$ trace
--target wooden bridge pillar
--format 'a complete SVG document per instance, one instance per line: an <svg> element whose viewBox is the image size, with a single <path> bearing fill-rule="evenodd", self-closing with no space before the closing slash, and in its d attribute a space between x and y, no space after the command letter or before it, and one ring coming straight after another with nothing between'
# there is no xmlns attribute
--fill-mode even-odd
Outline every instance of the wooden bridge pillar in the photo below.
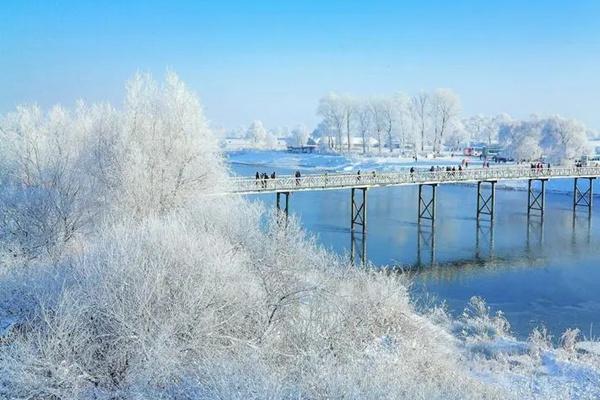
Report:
<svg viewBox="0 0 600 400"><path fill-rule="evenodd" d="M287 218L289 213L289 198L291 194L290 192L276 192L276 206L278 217L278 218L285 219L287 222ZM285 200L284 207L282 210L281 201L281 195L285 195Z"/></svg>
<svg viewBox="0 0 600 400"><path fill-rule="evenodd" d="M366 231L367 219L367 187L362 187L360 188L351 188L351 231L354 232L356 224L362 226L362 232L364 235ZM358 203L356 197L356 191L362 191L362 199L361 203Z"/></svg>
<svg viewBox="0 0 600 400"><path fill-rule="evenodd" d="M496 181L479 181L477 184L477 220L479 221L481 215L489 215L490 221L494 221L495 197L495 189ZM482 188L483 183L490 183L490 192L486 194L483 193Z"/></svg>
<svg viewBox="0 0 600 400"><path fill-rule="evenodd" d="M573 210L575 213L578 206L583 207L588 209L588 213L591 217L592 208L593 192L593 185L594 177L575 177L574 180L573 206ZM579 179L587 179L589 183L586 191L578 186Z"/></svg>
<svg viewBox="0 0 600 400"><path fill-rule="evenodd" d="M423 219L427 219L431 220L432 225L435 219L436 201L436 192L437 184L419 184L418 191L418 223ZM424 199L423 192L423 186L431 186L431 197L427 200Z"/></svg>
<svg viewBox="0 0 600 400"><path fill-rule="evenodd" d="M545 207L545 186L547 179L528 179L528 202L527 217L529 218L533 210L534 211L539 211L539 214L543 219ZM539 181L541 185L539 191L536 191L533 184L534 181Z"/></svg>

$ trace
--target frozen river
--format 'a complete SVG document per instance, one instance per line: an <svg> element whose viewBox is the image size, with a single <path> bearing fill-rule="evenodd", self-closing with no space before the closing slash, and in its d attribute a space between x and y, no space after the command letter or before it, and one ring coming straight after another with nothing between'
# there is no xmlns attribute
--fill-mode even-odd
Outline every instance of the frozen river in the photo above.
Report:
<svg viewBox="0 0 600 400"><path fill-rule="evenodd" d="M545 325L554 336L559 336L567 327L578 327L585 336L600 336L600 227L600 212L594 210L591 224L583 210L573 219L572 195L561 192L572 186L572 181L550 182L546 200L546 216L542 226L537 218L527 223L527 191L498 187L496 197L496 220L492 227L486 221L477 226L475 217L476 203L476 187L464 185L443 185L439 186L435 231L425 222L420 229L417 223L417 186L373 189L368 192L368 233L365 247L368 260L377 265L391 265L414 275L413 294L419 300L445 302L452 313L460 314L471 296L482 296L494 310L503 310L518 338L526 338L533 327ZM291 197L290 210L307 230L315 235L321 244L344 256L349 256L352 246L350 230L350 190L333 191L294 193ZM299 169L305 174L321 170L340 171L402 168L401 164L374 159L367 162L331 156L300 155L272 152L235 152L228 155L232 172L239 175L254 175L256 171L288 174ZM274 207L274 194L248 196ZM359 258L364 243L355 241L355 256Z"/></svg>

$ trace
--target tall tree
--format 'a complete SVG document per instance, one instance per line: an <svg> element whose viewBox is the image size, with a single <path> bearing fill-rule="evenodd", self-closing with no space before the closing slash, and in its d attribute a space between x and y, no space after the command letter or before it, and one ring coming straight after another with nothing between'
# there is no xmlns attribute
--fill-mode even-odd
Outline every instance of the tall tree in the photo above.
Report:
<svg viewBox="0 0 600 400"><path fill-rule="evenodd" d="M421 151L424 151L425 138L427 122L428 115L429 99L429 95L425 92L420 92L420 93L412 97L412 112L416 120L416 124L418 128L420 135L420 147Z"/></svg>
<svg viewBox="0 0 600 400"><path fill-rule="evenodd" d="M362 150L363 154L367 154L367 142L369 137L369 133L372 128L373 122L372 113L368 103L362 101L357 107L355 114L356 123L362 140Z"/></svg>
<svg viewBox="0 0 600 400"><path fill-rule="evenodd" d="M323 119L324 124L334 130L336 134L336 146L338 151L341 151L342 147L342 134L346 120L346 110L343 104L344 102L341 96L335 93L330 93L320 99L317 112Z"/></svg>
<svg viewBox="0 0 600 400"><path fill-rule="evenodd" d="M454 119L458 117L460 110L460 102L458 97L455 93L448 89L438 89L432 94L431 101L430 116L433 129L433 148L434 152L440 152L444 134L447 132Z"/></svg>

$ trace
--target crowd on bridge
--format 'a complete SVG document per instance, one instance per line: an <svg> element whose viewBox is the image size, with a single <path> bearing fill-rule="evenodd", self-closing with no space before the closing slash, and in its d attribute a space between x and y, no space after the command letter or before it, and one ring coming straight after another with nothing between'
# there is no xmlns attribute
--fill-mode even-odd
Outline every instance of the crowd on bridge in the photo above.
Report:
<svg viewBox="0 0 600 400"><path fill-rule="evenodd" d="M416 173L423 172L428 172L432 173L439 172L446 172L452 175L459 174L469 168L470 164L469 160L463 159L460 164L451 166L447 165L445 166L433 165L428 168L418 168L412 165L407 171L412 178ZM273 185L269 185L269 180L275 180L277 176L275 172L269 173L257 171L255 175L256 181L256 186L266 189ZM368 173L364 173L359 169L356 173L356 181L359 182L365 178L367 182L377 177L378 172L374 170ZM550 171L551 167L550 163L534 162L530 164L530 168L537 172ZM303 181L301 172L297 169L293 175L293 181L296 186L301 186ZM490 162L484 160L481 166L484 170L490 168ZM323 173L324 183L327 184L330 178L327 172ZM574 164L578 168L583 166L580 160Z"/></svg>
<svg viewBox="0 0 600 400"><path fill-rule="evenodd" d="M255 175L256 183L256 185L261 187L263 188L267 188L268 186L269 180L275 180L276 178L276 174L274 171L269 175L268 173L262 172L262 173L257 171ZM297 170L294 174L296 185L300 185L301 179L301 174L299 170Z"/></svg>
<svg viewBox="0 0 600 400"><path fill-rule="evenodd" d="M262 188L267 188L269 179L275 179L276 177L276 173L272 172L270 176L268 173L260 173L257 171L255 176L256 180L256 184L258 187L259 183Z"/></svg>

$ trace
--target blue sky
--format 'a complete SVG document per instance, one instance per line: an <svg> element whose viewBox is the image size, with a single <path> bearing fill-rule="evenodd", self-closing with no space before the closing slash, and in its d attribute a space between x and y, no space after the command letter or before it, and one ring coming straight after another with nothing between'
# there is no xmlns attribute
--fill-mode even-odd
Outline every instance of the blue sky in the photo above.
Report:
<svg viewBox="0 0 600 400"><path fill-rule="evenodd" d="M124 82L139 69L161 76L168 67L176 71L201 98L209 119L216 125L232 128L260 118L270 127L303 123L310 126L318 120L315 114L318 98L331 90L365 96L403 91L410 93L441 87L453 88L461 97L465 114L507 112L520 118L532 113L563 115L578 118L594 129L600 127L600 1L312 1L31 1L4 0L0 9L0 114L12 109L19 103L36 102L45 107L55 103L72 104L76 99L122 101Z"/></svg>

